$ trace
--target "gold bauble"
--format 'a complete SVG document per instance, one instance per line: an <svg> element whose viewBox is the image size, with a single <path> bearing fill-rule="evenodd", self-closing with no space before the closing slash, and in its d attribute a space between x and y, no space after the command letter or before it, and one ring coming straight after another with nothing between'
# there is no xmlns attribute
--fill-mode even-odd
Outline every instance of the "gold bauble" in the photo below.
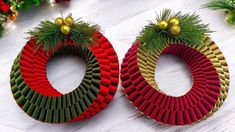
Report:
<svg viewBox="0 0 235 132"><path fill-rule="evenodd" d="M62 25L64 26L61 26L61 32L66 35L70 34L71 30L72 29L68 26L66 25Z"/></svg>
<svg viewBox="0 0 235 132"><path fill-rule="evenodd" d="M181 30L180 26L176 25L172 25L174 26L171 26L170 31L171 34L175 35L179 35L181 31Z"/></svg>
<svg viewBox="0 0 235 132"><path fill-rule="evenodd" d="M170 24L175 25L179 25L180 22L179 19L175 18L171 18L169 21Z"/></svg>
<svg viewBox="0 0 235 132"><path fill-rule="evenodd" d="M158 22L158 27L161 29L167 29L168 27L168 22L164 20L160 20L162 21Z"/></svg>
<svg viewBox="0 0 235 132"><path fill-rule="evenodd" d="M66 25L71 26L74 24L74 20L71 16L67 16L69 17L66 17L64 22L65 22Z"/></svg>
<svg viewBox="0 0 235 132"><path fill-rule="evenodd" d="M55 24L59 25L63 25L64 23L64 19L60 17L59 17L55 19Z"/></svg>

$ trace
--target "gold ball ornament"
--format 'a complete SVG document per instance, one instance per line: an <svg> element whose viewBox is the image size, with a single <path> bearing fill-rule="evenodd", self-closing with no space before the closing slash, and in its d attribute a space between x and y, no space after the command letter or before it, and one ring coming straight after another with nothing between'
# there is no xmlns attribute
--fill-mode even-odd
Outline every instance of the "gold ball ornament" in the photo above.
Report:
<svg viewBox="0 0 235 132"><path fill-rule="evenodd" d="M180 26L176 25L173 25L170 29L170 33L174 35L179 35L181 31L181 30Z"/></svg>
<svg viewBox="0 0 235 132"><path fill-rule="evenodd" d="M179 19L175 18L171 18L169 21L170 24L175 25L179 25L180 22Z"/></svg>
<svg viewBox="0 0 235 132"><path fill-rule="evenodd" d="M168 27L168 22L164 20L160 20L162 21L158 22L158 27L161 29L167 29Z"/></svg>
<svg viewBox="0 0 235 132"><path fill-rule="evenodd" d="M70 34L71 30L72 29L68 26L66 25L62 25L64 26L61 26L61 32L66 35Z"/></svg>
<svg viewBox="0 0 235 132"><path fill-rule="evenodd" d="M66 17L64 22L65 22L66 25L71 26L74 24L74 20L71 16L67 16L69 17Z"/></svg>
<svg viewBox="0 0 235 132"><path fill-rule="evenodd" d="M63 25L64 23L64 19L60 17L59 17L55 19L55 24L59 25Z"/></svg>

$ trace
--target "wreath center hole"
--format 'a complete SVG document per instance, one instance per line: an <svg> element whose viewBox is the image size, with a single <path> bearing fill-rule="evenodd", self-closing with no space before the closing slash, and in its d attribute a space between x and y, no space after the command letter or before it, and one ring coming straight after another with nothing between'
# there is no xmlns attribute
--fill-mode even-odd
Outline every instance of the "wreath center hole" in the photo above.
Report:
<svg viewBox="0 0 235 132"><path fill-rule="evenodd" d="M50 58L47 64L47 77L52 86L61 93L64 94L71 92L78 87L82 80L85 74L86 66L85 61L80 57L73 55L65 55L61 56L57 56Z"/></svg>
<svg viewBox="0 0 235 132"><path fill-rule="evenodd" d="M191 90L193 84L192 83L192 75L187 65L183 60L176 56L167 54L164 54L163 56L162 54L158 60L157 65L155 69L155 79L158 86L165 94L176 97L181 96L185 94L189 91Z"/></svg>

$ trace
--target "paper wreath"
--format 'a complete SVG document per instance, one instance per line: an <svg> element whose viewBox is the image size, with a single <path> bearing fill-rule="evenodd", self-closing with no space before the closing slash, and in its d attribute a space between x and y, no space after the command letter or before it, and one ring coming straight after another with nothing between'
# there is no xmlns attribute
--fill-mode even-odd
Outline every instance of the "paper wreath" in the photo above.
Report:
<svg viewBox="0 0 235 132"><path fill-rule="evenodd" d="M116 91L119 80L119 66L117 56L110 42L99 32L94 32L95 40L95 44L87 47L77 46L74 42L69 39L67 43L60 46L53 50L47 51L43 48L37 46L37 40L33 39L29 40L17 57L14 62L11 73L11 88L14 98L19 106L30 116L35 119L43 122L56 123L72 122L85 119L95 115L107 106L112 99ZM66 54L77 55L83 57L86 63L86 70L85 75L80 85L76 89L69 93L64 95L56 90L50 83L47 78L46 71L46 65L48 62L50 57L64 55Z"/></svg>
<svg viewBox="0 0 235 132"><path fill-rule="evenodd" d="M153 53L149 53L147 49L141 45L140 41L135 42L126 54L121 67L121 78L124 89L123 91L132 104L140 111L147 116L165 124L178 125L193 124L212 115L222 104L228 94L229 78L229 71L224 56L214 42L208 37L203 41L203 45L189 45L182 43L167 42L161 49L156 49ZM191 90L184 95L177 97L170 96L160 90L155 80L155 66L158 59L161 54L171 54L179 57L185 61L192 73L193 83Z"/></svg>

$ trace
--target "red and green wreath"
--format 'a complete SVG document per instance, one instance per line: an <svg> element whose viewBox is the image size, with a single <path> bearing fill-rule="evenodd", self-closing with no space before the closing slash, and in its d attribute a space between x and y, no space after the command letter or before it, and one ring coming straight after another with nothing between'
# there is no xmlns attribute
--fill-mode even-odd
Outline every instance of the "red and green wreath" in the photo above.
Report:
<svg viewBox="0 0 235 132"><path fill-rule="evenodd" d="M165 9L156 19L158 23L156 24L152 22L143 29L136 41L128 51L121 66L121 74L122 86L124 87L123 91L132 104L140 111L149 117L165 124L180 125L192 124L200 121L210 116L215 112L216 112L228 95L229 77L228 67L224 57L220 50L212 40L208 36L211 31L208 29L208 25L202 24L197 14L193 14L171 13L170 9ZM192 73L193 83L191 90L184 95L177 97L168 95L159 88L155 80L155 65L159 58L163 54L171 54L179 57L185 61Z"/></svg>
<svg viewBox="0 0 235 132"><path fill-rule="evenodd" d="M60 123L71 122L88 118L96 114L106 107L113 98L116 91L119 80L119 66L117 56L111 44L99 31L99 27L96 25L84 22L79 20L75 21L74 20L70 14L67 18L58 17L54 22L50 20L42 21L39 26L29 32L30 36L30 40L26 44L15 60L12 68L10 77L11 83L11 89L15 100L22 110L35 119L43 122L56 123ZM46 69L46 65L51 57L56 56L61 56L66 54L76 55L83 57L86 63L86 70L85 75L80 85L76 89L69 93L63 94L57 91L50 83L47 78Z"/></svg>

